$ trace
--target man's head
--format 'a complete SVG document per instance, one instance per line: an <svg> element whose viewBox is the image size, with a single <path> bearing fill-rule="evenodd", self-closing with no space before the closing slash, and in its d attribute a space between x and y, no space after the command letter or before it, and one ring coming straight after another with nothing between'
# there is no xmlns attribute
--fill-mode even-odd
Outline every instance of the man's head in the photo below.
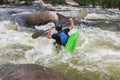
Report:
<svg viewBox="0 0 120 80"><path fill-rule="evenodd" d="M58 24L57 23L55 27L56 31L61 31L62 29L62 25L63 24L59 23Z"/></svg>

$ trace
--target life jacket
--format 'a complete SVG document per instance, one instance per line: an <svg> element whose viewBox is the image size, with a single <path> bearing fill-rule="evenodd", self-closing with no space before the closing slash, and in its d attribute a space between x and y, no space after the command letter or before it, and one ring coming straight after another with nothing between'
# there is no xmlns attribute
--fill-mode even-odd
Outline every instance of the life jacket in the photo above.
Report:
<svg viewBox="0 0 120 80"><path fill-rule="evenodd" d="M66 45L67 42L69 37L68 35L63 32L65 31L63 31L59 33L59 36L61 40L62 45Z"/></svg>

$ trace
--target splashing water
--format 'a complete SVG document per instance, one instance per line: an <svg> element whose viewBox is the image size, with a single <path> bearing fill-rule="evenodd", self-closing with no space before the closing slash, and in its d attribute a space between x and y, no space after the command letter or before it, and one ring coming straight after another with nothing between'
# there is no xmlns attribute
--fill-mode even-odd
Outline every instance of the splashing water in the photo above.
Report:
<svg viewBox="0 0 120 80"><path fill-rule="evenodd" d="M0 26L0 64L11 63L17 64L24 63L33 63L48 67L64 75L70 80L119 80L120 78L120 32L118 31L102 30L101 28L88 26L87 28L84 28L83 25L79 26L76 26L80 33L78 41L76 47L75 51L71 54L66 51L65 50L62 46L60 50L56 48L53 44L54 40L50 40L45 37L40 37L36 39L32 39L31 34L32 36L33 32L28 30L24 30L20 28L20 26L9 21L2 21ZM89 14L86 18L90 17L90 15L93 16L93 15ZM94 17L98 16L97 13Z"/></svg>

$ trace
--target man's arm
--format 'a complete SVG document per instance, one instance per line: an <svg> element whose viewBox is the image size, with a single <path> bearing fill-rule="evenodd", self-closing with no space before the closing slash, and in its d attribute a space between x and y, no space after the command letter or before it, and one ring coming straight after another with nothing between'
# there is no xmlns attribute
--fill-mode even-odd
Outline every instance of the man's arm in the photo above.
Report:
<svg viewBox="0 0 120 80"><path fill-rule="evenodd" d="M72 18L69 19L70 23L69 29L72 30L74 26L74 23Z"/></svg>
<svg viewBox="0 0 120 80"><path fill-rule="evenodd" d="M53 38L51 36L51 32L53 28L51 28L53 27L49 28L47 36L48 40L49 39Z"/></svg>

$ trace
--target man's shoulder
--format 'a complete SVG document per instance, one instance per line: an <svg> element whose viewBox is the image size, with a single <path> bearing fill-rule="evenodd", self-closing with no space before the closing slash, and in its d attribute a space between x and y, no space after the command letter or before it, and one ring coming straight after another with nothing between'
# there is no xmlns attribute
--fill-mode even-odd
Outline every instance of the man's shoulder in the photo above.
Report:
<svg viewBox="0 0 120 80"><path fill-rule="evenodd" d="M63 31L68 32L71 30L69 28L65 28L64 30L63 28Z"/></svg>
<svg viewBox="0 0 120 80"><path fill-rule="evenodd" d="M58 37L58 33L54 33L53 35L52 33L52 38L57 38Z"/></svg>

